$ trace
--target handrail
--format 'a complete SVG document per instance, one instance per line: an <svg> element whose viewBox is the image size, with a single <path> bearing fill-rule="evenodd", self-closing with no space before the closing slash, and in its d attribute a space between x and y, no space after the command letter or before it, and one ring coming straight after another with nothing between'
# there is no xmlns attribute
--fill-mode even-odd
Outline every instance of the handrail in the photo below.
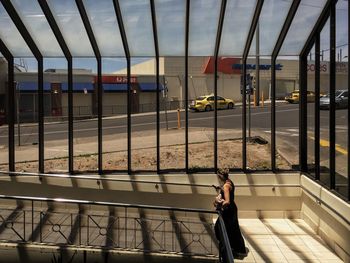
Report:
<svg viewBox="0 0 350 263"><path fill-rule="evenodd" d="M92 175L87 176L85 175L79 175L57 174L34 173L28 172L18 172L0 171L0 179L2 174L8 176L21 176L44 177L61 178L78 179L93 180L108 181L128 183L142 183L146 184L165 185L187 186L191 186L208 188L212 188L212 185L206 184L181 183L171 182L158 181L144 180L124 179L112 178L103 177ZM253 184L247 185L239 184L235 184L235 187L300 187L300 184Z"/></svg>
<svg viewBox="0 0 350 263"><path fill-rule="evenodd" d="M5 199L16 200L39 201L50 202L67 203L71 204L92 205L98 205L109 206L129 208L138 208L145 209L173 211L185 212L202 213L217 214L217 212L212 210L202 209L197 209L177 207L161 206L148 205L132 204L123 203L109 202L100 201L82 200L75 199L55 198L34 197L24 196L1 195L0 194L0 198Z"/></svg>
<svg viewBox="0 0 350 263"><path fill-rule="evenodd" d="M217 212L219 216L218 218L219 222L219 228L222 239L223 244L225 249L226 258L226 262L224 263L228 262L232 263L234 262L234 258L233 256L231 247L229 239L227 233L224 221L222 217L222 212L219 210L217 210ZM221 255L221 251L219 251L219 255Z"/></svg>

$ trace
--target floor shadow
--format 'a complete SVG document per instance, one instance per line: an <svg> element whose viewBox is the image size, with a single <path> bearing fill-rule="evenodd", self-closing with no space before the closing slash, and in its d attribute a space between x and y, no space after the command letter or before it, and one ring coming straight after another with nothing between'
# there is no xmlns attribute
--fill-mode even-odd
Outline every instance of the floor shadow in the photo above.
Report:
<svg viewBox="0 0 350 263"><path fill-rule="evenodd" d="M35 227L28 240L32 242L36 242L39 238L40 239L41 230L41 227L46 224L50 217L50 213L53 212L54 209L52 205L50 203L49 206L47 210L45 211L44 215ZM34 222L31 223L34 224ZM39 243L40 241L39 239Z"/></svg>
<svg viewBox="0 0 350 263"><path fill-rule="evenodd" d="M260 249L258 244L252 239L249 236L241 227L242 236L243 234L244 238L256 252L264 261L265 262L272 262L272 261L267 254ZM249 252L252 253L252 251Z"/></svg>

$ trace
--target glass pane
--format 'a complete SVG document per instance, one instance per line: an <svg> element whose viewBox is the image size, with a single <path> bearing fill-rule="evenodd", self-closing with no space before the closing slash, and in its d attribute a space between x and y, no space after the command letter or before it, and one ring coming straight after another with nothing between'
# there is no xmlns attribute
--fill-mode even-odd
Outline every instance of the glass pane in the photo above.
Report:
<svg viewBox="0 0 350 263"><path fill-rule="evenodd" d="M1 148L0 155L0 170L5 171L9 170L8 163L8 127L7 122L8 116L7 112L9 112L8 95L7 77L8 69L7 62L4 58L0 58L0 73L1 71L0 78L0 150ZM2 56L1 52L0 56Z"/></svg>
<svg viewBox="0 0 350 263"><path fill-rule="evenodd" d="M56 21L67 44L73 56L94 56L93 51L81 18L77 7L75 1L67 0L47 0L48 4L54 16Z"/></svg>
<svg viewBox="0 0 350 263"><path fill-rule="evenodd" d="M14 56L21 57L32 56L32 54L16 27L8 15L2 4L0 4L0 29L1 27L0 34L1 40L3 41L12 54Z"/></svg>
<svg viewBox="0 0 350 263"><path fill-rule="evenodd" d="M213 67L205 70L205 74L202 73L202 67L214 62L211 57L212 62L210 62L208 57L189 57L188 95L189 100L188 127L189 133L188 137L189 143L189 169L194 172L206 171L214 168L214 102L213 98L214 86L214 74Z"/></svg>
<svg viewBox="0 0 350 263"><path fill-rule="evenodd" d="M260 40L259 38L260 46L260 52L259 50L260 55L271 55L283 25L286 18L291 5L292 1L269 0L265 0L264 3L259 20Z"/></svg>
<svg viewBox="0 0 350 263"><path fill-rule="evenodd" d="M98 166L98 140L97 117L97 93L96 72L97 66L96 59L92 58L73 58L73 117L74 121L73 125L74 133L74 170L78 172L85 172L96 173ZM68 107L68 95L67 91L68 87L67 83L63 83L63 88L66 92L62 102L64 107Z"/></svg>
<svg viewBox="0 0 350 263"><path fill-rule="evenodd" d="M305 43L317 20L324 7L326 0L302 0L297 11L285 40L283 44L279 55L299 55Z"/></svg>
<svg viewBox="0 0 350 263"><path fill-rule="evenodd" d="M131 87L131 114L132 112L131 121L131 145L132 149L131 153L132 169L134 171L156 171L157 167L156 142L156 98L157 94L156 89L156 79L155 75L156 67L156 58L147 58L149 59L137 65L132 66L131 71L131 75L135 77ZM144 67L150 71L140 76L140 68ZM131 58L131 64L137 63L139 58Z"/></svg>
<svg viewBox="0 0 350 263"><path fill-rule="evenodd" d="M128 66L125 58L102 58L102 69L103 75L102 79L103 87L103 118L102 122L103 142L103 169L106 171L127 171L127 93L127 79L125 71L121 73L116 70L121 68L124 69Z"/></svg>
<svg viewBox="0 0 350 263"><path fill-rule="evenodd" d="M123 56L125 55L115 12L113 4L111 0L102 0L98 1L92 0L84 0L85 7L98 45L102 56Z"/></svg>
<svg viewBox="0 0 350 263"><path fill-rule="evenodd" d="M161 91L159 95L160 103L160 126L161 124L160 137L161 169L170 171L175 170L185 169L185 108L187 104L185 101L185 57L164 57L164 64L171 74L166 74L161 79L162 86L161 87Z"/></svg>
<svg viewBox="0 0 350 263"><path fill-rule="evenodd" d="M347 189L348 161L348 151L347 147L348 143L348 126L347 122L348 118L348 75L348 28L347 24L348 18L348 2L342 1L338 1L336 8L336 44L337 48L336 51L337 55L336 70L336 108L337 106L336 115L336 176L335 181L336 185L335 190L346 197L348 193Z"/></svg>
<svg viewBox="0 0 350 263"><path fill-rule="evenodd" d="M320 95L326 95L320 99L320 159L320 181L330 187L330 169L329 151L330 139L329 134L330 122L329 103L329 99L330 85L329 65L330 59L330 23L328 18L328 20L321 32L320 39L321 58L320 81Z"/></svg>
<svg viewBox="0 0 350 263"><path fill-rule="evenodd" d="M44 57L57 56L64 56L59 45L47 21L37 1L35 0L13 0L12 2L14 6L34 41L38 47Z"/></svg>
<svg viewBox="0 0 350 263"><path fill-rule="evenodd" d="M307 70L307 100L308 104L307 111L307 148L308 152L307 157L308 172L315 178L315 45L310 52L308 56L308 62L307 60L308 65Z"/></svg>
<svg viewBox="0 0 350 263"><path fill-rule="evenodd" d="M150 5L150 1L144 0L121 0L119 1L123 19L125 29L131 56L154 56L155 52L153 34L151 12Z"/></svg>
<svg viewBox="0 0 350 263"><path fill-rule="evenodd" d="M223 27L219 56L231 55L242 56L248 34L254 12L256 5L257 0L229 0L227 4Z"/></svg>
<svg viewBox="0 0 350 263"><path fill-rule="evenodd" d="M184 56L185 52L185 33L186 11L186 0L171 0L167 1L157 0L155 2L155 6L157 22L157 28L158 38L159 52L161 56Z"/></svg>
<svg viewBox="0 0 350 263"><path fill-rule="evenodd" d="M67 107L63 107L63 105L67 104L65 100L67 97L67 90L63 90L64 84L68 82L67 60L64 58L45 58L44 62L44 134L45 146L44 150L45 164L45 172L50 173L68 173L68 111Z"/></svg>
<svg viewBox="0 0 350 263"><path fill-rule="evenodd" d="M33 58L19 58L14 60L19 72L15 72L16 94L16 105L17 103L16 112L15 135L15 151L16 171L23 172L38 172L38 95L38 82L37 61Z"/></svg>
<svg viewBox="0 0 350 263"><path fill-rule="evenodd" d="M189 36L189 56L204 56L213 55L214 53L215 44L217 32L219 18L221 5L221 1L203 0L192 0L190 7L190 13Z"/></svg>
<svg viewBox="0 0 350 263"><path fill-rule="evenodd" d="M286 58L282 57L277 57L276 64L276 150L277 154L276 161L276 167L281 170L285 170L296 169L299 163L299 82L298 78L299 74L299 62L298 57L290 57ZM279 161L278 157L282 157Z"/></svg>

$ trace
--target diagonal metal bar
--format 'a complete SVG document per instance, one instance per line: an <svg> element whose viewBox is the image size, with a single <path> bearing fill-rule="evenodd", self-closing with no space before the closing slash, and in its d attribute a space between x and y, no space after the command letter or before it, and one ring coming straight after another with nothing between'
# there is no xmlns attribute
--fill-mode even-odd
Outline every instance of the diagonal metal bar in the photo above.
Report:
<svg viewBox="0 0 350 263"><path fill-rule="evenodd" d="M216 39L215 50L215 59L214 72L215 70L214 77L214 171L216 172L218 169L218 145L217 138L218 140L217 131L218 126L217 121L217 99L218 93L217 95L218 75L218 55L220 46L222 31L224 21L225 13L227 2L227 0L222 0L220 14L217 33Z"/></svg>
<svg viewBox="0 0 350 263"><path fill-rule="evenodd" d="M3 6L13 22L26 43L36 59L38 64L38 95L39 123L39 132L38 136L39 140L39 172L44 172L44 104L43 81L43 57L39 49L35 43L29 32L26 28L20 17L12 4L10 0L0 0Z"/></svg>
<svg viewBox="0 0 350 263"><path fill-rule="evenodd" d="M57 41L61 48L64 54L68 64L68 153L69 151L68 167L69 173L72 174L74 170L74 166L73 164L74 160L73 147L73 67L72 56L70 51L63 36L47 3L47 0L38 0L38 2L55 36Z"/></svg>
<svg viewBox="0 0 350 263"><path fill-rule="evenodd" d="M9 171L14 172L15 170L15 141L14 137L15 131L14 124L15 126L15 122L16 102L15 104L16 91L14 81L14 57L1 39L0 40L0 51L6 59L8 64L8 80L6 92L8 97L6 107L6 112L8 128L8 153Z"/></svg>
<svg viewBox="0 0 350 263"><path fill-rule="evenodd" d="M97 93L98 115L98 170L99 174L103 174L102 159L102 130L102 98L103 94L102 85L102 61L101 54L96 41L89 19L82 0L75 0L81 17L87 34L94 53L97 61Z"/></svg>
<svg viewBox="0 0 350 263"><path fill-rule="evenodd" d="M245 45L242 59L243 71L243 80L242 97L243 95L242 102L242 135L243 139L242 148L242 170L246 172L247 164L247 156L246 151L247 147L246 128L246 86L247 82L246 77L246 65L247 59L251 45L258 22L264 1L265 0L258 0L257 5L255 9L251 25L249 31L247 39Z"/></svg>
<svg viewBox="0 0 350 263"><path fill-rule="evenodd" d="M286 37L293 20L300 4L301 0L294 0L290 8L279 35L272 53L271 64L271 168L273 172L276 172L276 60L280 50Z"/></svg>
<svg viewBox="0 0 350 263"><path fill-rule="evenodd" d="M156 117L156 148L157 168L157 172L159 175L160 171L160 114L159 95L160 91L159 87L160 83L159 70L160 72L159 57L159 51L158 40L157 25L156 16L155 5L154 0L150 0L151 12L152 20L152 24L154 43L156 59L156 83L157 87L156 88L156 112L157 110Z"/></svg>
<svg viewBox="0 0 350 263"><path fill-rule="evenodd" d="M327 21L328 18L330 14L330 9L333 2L337 3L338 0L328 0L325 5L318 19L302 49L300 53L300 57L301 56L307 55L310 51L314 43L314 40L317 34L319 34L322 29Z"/></svg>
<svg viewBox="0 0 350 263"><path fill-rule="evenodd" d="M132 169L131 164L131 95L130 97L131 89L131 63L130 52L126 35L120 7L119 2L118 0L113 0L114 9L116 14L119 29L127 62L127 139L128 162L127 168L128 170L128 174L131 174Z"/></svg>

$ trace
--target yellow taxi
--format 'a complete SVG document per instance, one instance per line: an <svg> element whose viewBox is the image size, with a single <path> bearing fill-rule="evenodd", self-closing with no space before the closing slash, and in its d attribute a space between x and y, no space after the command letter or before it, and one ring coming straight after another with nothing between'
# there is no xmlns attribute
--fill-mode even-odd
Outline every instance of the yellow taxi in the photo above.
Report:
<svg viewBox="0 0 350 263"><path fill-rule="evenodd" d="M285 100L289 102L290 103L299 103L299 90L294 90L290 95L285 97ZM312 91L307 91L307 102L315 102L315 93Z"/></svg>
<svg viewBox="0 0 350 263"><path fill-rule="evenodd" d="M200 96L190 102L189 108L190 110L199 111L210 111L214 109L215 100L213 99L215 98L213 94L209 94L211 95ZM217 109L233 109L234 105L234 101L231 99L224 98L220 96L217 96Z"/></svg>

